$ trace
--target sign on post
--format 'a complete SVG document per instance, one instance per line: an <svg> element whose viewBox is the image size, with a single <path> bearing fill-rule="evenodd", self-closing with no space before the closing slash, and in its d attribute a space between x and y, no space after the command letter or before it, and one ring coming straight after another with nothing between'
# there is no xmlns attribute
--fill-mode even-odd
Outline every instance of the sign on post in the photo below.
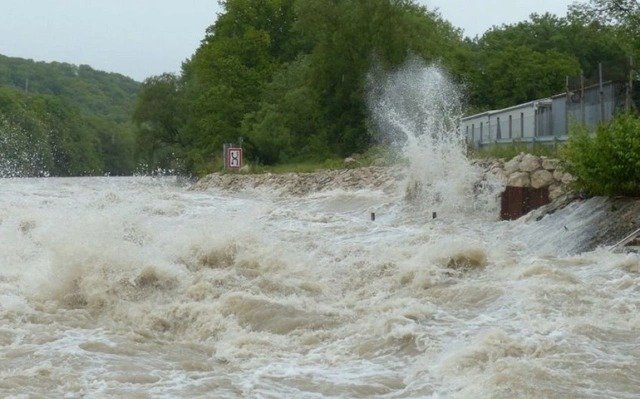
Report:
<svg viewBox="0 0 640 399"><path fill-rule="evenodd" d="M243 148L230 147L226 149L225 167L231 169L238 169L242 167L243 159Z"/></svg>

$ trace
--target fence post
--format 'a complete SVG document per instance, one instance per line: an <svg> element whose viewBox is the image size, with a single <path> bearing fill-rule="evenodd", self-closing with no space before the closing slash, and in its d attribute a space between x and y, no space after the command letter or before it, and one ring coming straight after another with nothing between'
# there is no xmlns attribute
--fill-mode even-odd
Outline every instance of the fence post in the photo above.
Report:
<svg viewBox="0 0 640 399"><path fill-rule="evenodd" d="M567 74L566 79L566 83L565 87L566 91L565 108L565 116L564 114L565 124L564 128L565 130L565 134L568 134L569 130L569 108L571 104L570 89L570 84L569 77Z"/></svg>
<svg viewBox="0 0 640 399"><path fill-rule="evenodd" d="M629 61L629 70L630 68L629 77L629 81L627 85L626 98L626 105L625 107L627 112L630 112L632 108L633 98L632 100L633 88L633 81L635 72L634 71L634 63L633 56L630 56Z"/></svg>
<svg viewBox="0 0 640 399"><path fill-rule="evenodd" d="M581 104L581 121L583 126L586 125L586 118L585 97L585 79L584 74L585 73L581 72L581 94L580 98Z"/></svg>
<svg viewBox="0 0 640 399"><path fill-rule="evenodd" d="M604 124L605 118L605 110L604 97L603 76L603 67L601 61L599 64L599 83L600 115L600 122Z"/></svg>

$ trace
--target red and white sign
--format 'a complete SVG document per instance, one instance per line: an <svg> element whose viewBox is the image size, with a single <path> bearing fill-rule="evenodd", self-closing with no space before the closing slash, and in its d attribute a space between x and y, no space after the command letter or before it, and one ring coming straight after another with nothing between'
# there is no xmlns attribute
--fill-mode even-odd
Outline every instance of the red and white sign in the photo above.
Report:
<svg viewBox="0 0 640 399"><path fill-rule="evenodd" d="M241 168L243 163L243 148L227 148L226 161L226 167L233 169Z"/></svg>

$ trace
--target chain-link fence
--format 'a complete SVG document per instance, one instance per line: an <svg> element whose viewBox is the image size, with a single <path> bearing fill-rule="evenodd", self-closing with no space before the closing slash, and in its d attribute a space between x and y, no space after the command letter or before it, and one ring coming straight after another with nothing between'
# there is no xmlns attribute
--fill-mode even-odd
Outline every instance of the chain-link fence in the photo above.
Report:
<svg viewBox="0 0 640 399"><path fill-rule="evenodd" d="M581 124L593 131L600 124L611 120L615 114L624 111L638 110L640 103L640 75L634 71L632 62L625 68L620 67L612 68L606 72L604 66L600 67L599 77L568 77L566 83L566 91L545 99L537 100L500 110L491 111L463 118L461 125L469 143L474 146L516 142L554 142L566 140L572 125Z"/></svg>

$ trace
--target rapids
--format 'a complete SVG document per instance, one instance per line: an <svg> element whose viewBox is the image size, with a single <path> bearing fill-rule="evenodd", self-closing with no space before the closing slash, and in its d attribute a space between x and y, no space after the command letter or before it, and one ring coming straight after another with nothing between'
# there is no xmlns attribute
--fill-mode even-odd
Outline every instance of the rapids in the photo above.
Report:
<svg viewBox="0 0 640 399"><path fill-rule="evenodd" d="M603 249L579 254L564 249L580 236L557 235L558 225L545 218L542 222L497 222L493 218L450 215L431 221L403 202L403 192L392 195L376 190L345 191L339 189L297 197L278 195L266 189L229 193L213 188L205 192L190 191L172 178L130 178L4 179L0 187L0 397L58 397L375 398L640 398L640 258L636 255L613 254ZM568 215L560 223L579 223ZM376 222L370 222L370 212L377 212Z"/></svg>
<svg viewBox="0 0 640 399"><path fill-rule="evenodd" d="M497 222L497 194L501 187L466 159L463 139L455 127L461 111L461 95L442 70L414 60L389 75L370 74L369 105L378 127L407 161L408 181L391 191L384 183L352 190L340 186L296 196L268 186L230 191L211 185L207 191L188 190L173 178L93 178L5 179L0 181L0 397L55 397L356 398L640 398L640 257L606 251L581 252L591 220L602 219L602 205L593 200L569 207L539 221Z"/></svg>

